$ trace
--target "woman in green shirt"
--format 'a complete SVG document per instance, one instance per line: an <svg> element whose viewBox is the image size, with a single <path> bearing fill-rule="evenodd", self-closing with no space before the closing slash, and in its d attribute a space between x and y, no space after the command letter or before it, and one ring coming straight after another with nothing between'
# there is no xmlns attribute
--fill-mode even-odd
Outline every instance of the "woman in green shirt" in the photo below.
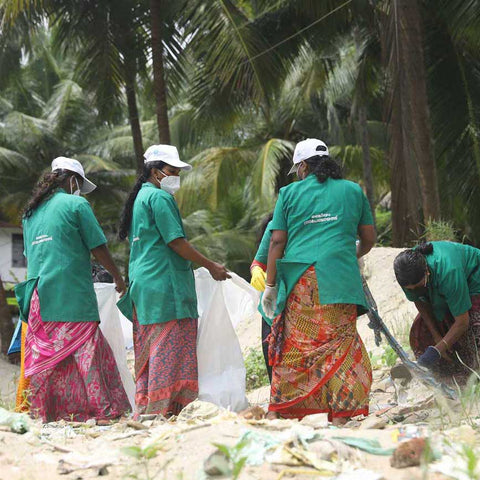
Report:
<svg viewBox="0 0 480 480"><path fill-rule="evenodd" d="M253 261L250 267L251 277L251 285L260 292L264 292L265 288L266 273L268 253L271 237L271 232L270 227L273 214L269 214L263 220L260 230L260 234L257 243L258 248ZM272 375L272 369L268 361L268 338L271 332L271 320L262 317L261 335L262 343L262 350L269 380L271 381Z"/></svg>
<svg viewBox="0 0 480 480"><path fill-rule="evenodd" d="M394 269L397 280L409 300L414 302L419 313L412 325L410 333L410 343L420 365L428 368L442 376L456 375L459 382L465 381L471 373L471 369L479 369L480 327L480 250L470 246L451 242L439 241L421 244L415 248L402 251L394 260Z"/></svg>
<svg viewBox="0 0 480 480"><path fill-rule="evenodd" d="M24 249L28 264L27 272L28 280L16 286L15 290L23 321L28 321L24 352L25 376L31 381L27 392L31 414L47 421L55 421L59 419L84 421L91 418L102 420L118 417L130 408L112 352L99 328L99 312L93 284L90 259L91 253L112 274L118 292L125 293L125 284L107 249L105 236L88 202L79 193L90 193L96 187L85 176L82 165L77 160L59 156L52 163L52 172L43 175L25 209L23 219Z"/></svg>
<svg viewBox="0 0 480 480"><path fill-rule="evenodd" d="M180 187L180 170L191 170L192 166L180 160L176 147L168 145L152 145L145 153L144 171L137 181L124 207L119 234L121 239L129 238L130 248L129 274L130 284L127 294L119 303L119 307L133 323L136 387L136 415L156 413L166 416L175 415L185 406L196 398L198 393L198 381L196 348L197 326L197 302L192 262L207 268L215 281L230 278L225 267L208 259L201 254L187 241L177 204L173 196Z"/></svg>
<svg viewBox="0 0 480 480"><path fill-rule="evenodd" d="M318 139L308 139L297 144L294 152L292 172L296 171L300 180L280 190L271 226L272 235L268 257L266 287L261 303L264 315L274 319L270 338L269 359L273 368L269 416L300 417L314 413L327 412L333 424L344 424L351 416L368 413L368 403L371 380L371 366L363 344L356 329L356 318L367 311L357 259L368 252L375 242L375 233L369 204L359 185L342 179L340 167L330 158L327 146ZM356 248L357 234L361 241Z"/></svg>

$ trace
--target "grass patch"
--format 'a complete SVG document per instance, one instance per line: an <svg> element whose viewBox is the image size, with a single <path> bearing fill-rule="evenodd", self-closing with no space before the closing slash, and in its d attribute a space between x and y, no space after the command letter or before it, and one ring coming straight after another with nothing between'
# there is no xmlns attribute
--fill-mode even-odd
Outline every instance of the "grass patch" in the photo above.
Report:
<svg viewBox="0 0 480 480"><path fill-rule="evenodd" d="M433 241L457 241L457 237L455 229L452 222L448 221L438 220L428 220L424 226L425 232L422 238L428 242Z"/></svg>
<svg viewBox="0 0 480 480"><path fill-rule="evenodd" d="M387 247L392 245L392 216L391 211L386 210L381 207L377 206L375 213L375 217L377 236L377 243L383 246Z"/></svg>
<svg viewBox="0 0 480 480"><path fill-rule="evenodd" d="M263 386L269 385L269 380L262 351L260 348L250 348L245 356L246 378L246 390L250 391Z"/></svg>

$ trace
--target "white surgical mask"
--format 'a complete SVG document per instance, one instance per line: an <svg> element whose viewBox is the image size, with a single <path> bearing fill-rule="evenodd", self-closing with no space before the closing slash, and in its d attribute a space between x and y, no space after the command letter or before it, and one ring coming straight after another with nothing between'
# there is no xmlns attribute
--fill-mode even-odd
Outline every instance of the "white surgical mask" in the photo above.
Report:
<svg viewBox="0 0 480 480"><path fill-rule="evenodd" d="M165 172L160 171L160 173L165 176L159 181L160 187L163 190L172 195L174 195L180 188L180 177L178 176L169 176L164 173Z"/></svg>
<svg viewBox="0 0 480 480"><path fill-rule="evenodd" d="M71 177L70 180L70 184L71 194L78 196L80 196L81 191L76 177ZM72 178L75 180L76 186L77 187L76 190L73 190Z"/></svg>

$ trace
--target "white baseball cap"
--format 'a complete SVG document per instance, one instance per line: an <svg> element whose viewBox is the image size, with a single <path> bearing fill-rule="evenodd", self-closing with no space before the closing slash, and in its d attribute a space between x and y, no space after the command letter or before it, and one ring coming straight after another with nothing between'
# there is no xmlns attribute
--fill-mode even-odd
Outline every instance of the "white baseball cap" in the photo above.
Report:
<svg viewBox="0 0 480 480"><path fill-rule="evenodd" d="M316 156L329 156L329 151L327 145L323 141L316 139L310 138L297 143L295 148L293 156L293 165L288 174L289 175L297 172L299 164L303 161Z"/></svg>
<svg viewBox="0 0 480 480"><path fill-rule="evenodd" d="M52 162L52 172L59 169L68 170L76 173L80 175L83 179L83 184L80 190L82 194L87 194L91 192L96 188L95 184L86 178L83 167L79 161L75 159L64 157L56 157Z"/></svg>
<svg viewBox="0 0 480 480"><path fill-rule="evenodd" d="M175 146L167 145L153 145L148 148L144 154L144 163L156 161L161 161L169 165L188 171L193 170L191 165L180 160L177 148Z"/></svg>

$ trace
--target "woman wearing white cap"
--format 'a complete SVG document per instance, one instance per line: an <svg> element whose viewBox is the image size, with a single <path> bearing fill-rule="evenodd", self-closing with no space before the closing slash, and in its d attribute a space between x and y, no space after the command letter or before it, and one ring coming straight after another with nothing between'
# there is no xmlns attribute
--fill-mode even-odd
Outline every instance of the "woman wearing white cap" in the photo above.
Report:
<svg viewBox="0 0 480 480"><path fill-rule="evenodd" d="M266 287L261 304L264 314L273 320L269 349L270 363L273 367L269 416L300 417L310 414L327 412L333 424L341 424L353 416L368 413L368 404L371 381L371 366L363 344L356 330L356 318L367 311L357 259L368 252L375 243L375 233L369 204L359 185L342 179L340 167L330 158L327 146L318 139L308 139L297 144L290 173L296 172L300 180L280 190L271 225L272 237L268 254ZM357 234L361 240L356 250Z"/></svg>
<svg viewBox="0 0 480 480"><path fill-rule="evenodd" d="M24 353L25 376L30 382L27 394L31 414L46 421L54 421L62 419L83 421L92 418L105 420L118 417L129 409L129 403L111 350L99 328L99 312L92 279L90 253L114 276L117 291L124 293L126 288L123 280L107 249L105 236L87 200L79 196L96 188L85 176L82 165L76 160L60 156L52 162L52 172L44 175L37 185L23 215L24 248L28 264L28 280L18 285L15 289L23 321L28 321Z"/></svg>
<svg viewBox="0 0 480 480"><path fill-rule="evenodd" d="M168 145L153 145L146 150L143 174L138 179L124 207L119 234L122 240L129 236L130 250L129 274L130 284L128 293L118 304L125 316L133 321L135 357L136 395L136 415L158 413L168 416L178 414L181 409L196 398L198 393L198 380L196 350L197 324L197 302L194 278L191 264L194 262L208 269L215 280L224 280L229 277L225 267L210 260L199 253L186 239L178 207L173 196L180 187L179 171L192 169L190 165L180 160L176 147Z"/></svg>

